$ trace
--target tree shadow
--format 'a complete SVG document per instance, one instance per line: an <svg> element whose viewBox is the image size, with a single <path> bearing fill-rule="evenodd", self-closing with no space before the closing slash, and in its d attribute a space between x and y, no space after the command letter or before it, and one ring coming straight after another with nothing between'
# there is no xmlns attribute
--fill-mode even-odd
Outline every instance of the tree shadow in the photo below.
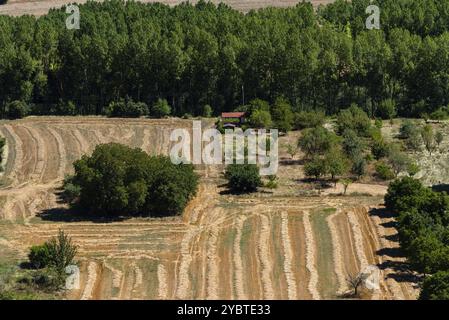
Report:
<svg viewBox="0 0 449 320"><path fill-rule="evenodd" d="M279 160L279 164L287 166L296 165L304 165L305 163L304 159L291 159L283 158Z"/></svg>
<svg viewBox="0 0 449 320"><path fill-rule="evenodd" d="M37 214L37 217L41 218L43 221L60 222L84 222L105 223L118 222L126 220L132 217L123 215L121 216L99 215L95 215L84 212L74 209L69 209L61 207L57 208L53 208L44 210Z"/></svg>
<svg viewBox="0 0 449 320"><path fill-rule="evenodd" d="M431 187L433 191L438 192L445 192L449 194L449 184L436 184Z"/></svg>
<svg viewBox="0 0 449 320"><path fill-rule="evenodd" d="M392 212L384 208L374 208L369 211L369 215L372 216L378 216L379 218L383 218L387 219L388 218L393 218L397 216Z"/></svg>
<svg viewBox="0 0 449 320"><path fill-rule="evenodd" d="M381 249L376 251L376 254L380 256L386 256L394 258L399 258L404 257L400 248L383 248Z"/></svg>
<svg viewBox="0 0 449 320"><path fill-rule="evenodd" d="M385 228L397 228L397 222L393 220L392 221L381 223L380 225L384 227Z"/></svg>

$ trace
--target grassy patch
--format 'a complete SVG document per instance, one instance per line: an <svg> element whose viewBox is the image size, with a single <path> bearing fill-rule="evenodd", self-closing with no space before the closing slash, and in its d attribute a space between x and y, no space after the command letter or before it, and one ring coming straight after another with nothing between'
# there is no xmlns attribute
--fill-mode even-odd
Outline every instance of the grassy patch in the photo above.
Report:
<svg viewBox="0 0 449 320"><path fill-rule="evenodd" d="M330 230L326 221L328 216L337 210L334 208L325 208L314 211L310 216L316 244L317 265L317 269L319 277L318 289L322 297L326 299L331 299L336 298L337 284L336 276L334 271L333 252L332 240Z"/></svg>

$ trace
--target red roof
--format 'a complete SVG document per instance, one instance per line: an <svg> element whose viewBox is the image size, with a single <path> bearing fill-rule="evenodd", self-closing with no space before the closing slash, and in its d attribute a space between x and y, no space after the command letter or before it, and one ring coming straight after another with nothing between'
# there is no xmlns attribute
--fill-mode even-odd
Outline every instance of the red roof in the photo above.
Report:
<svg viewBox="0 0 449 320"><path fill-rule="evenodd" d="M245 114L245 112L223 112L221 115L222 118L240 118L244 116Z"/></svg>

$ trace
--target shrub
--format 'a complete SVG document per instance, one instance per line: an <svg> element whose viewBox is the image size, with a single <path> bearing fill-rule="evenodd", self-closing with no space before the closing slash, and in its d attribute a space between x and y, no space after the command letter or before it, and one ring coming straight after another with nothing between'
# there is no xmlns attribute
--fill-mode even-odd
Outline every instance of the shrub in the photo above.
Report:
<svg viewBox="0 0 449 320"><path fill-rule="evenodd" d="M171 108L166 99L158 99L151 109L151 115L156 118L163 118L169 116L171 113Z"/></svg>
<svg viewBox="0 0 449 320"><path fill-rule="evenodd" d="M383 162L379 162L375 167L376 173L379 178L383 180L389 180L394 179L395 175L390 166Z"/></svg>
<svg viewBox="0 0 449 320"><path fill-rule="evenodd" d="M109 106L107 110L107 116L112 117L122 117L126 118L139 117L143 116L148 115L148 107L145 103L141 102L135 102L131 100L123 101L124 100L116 102L112 102Z"/></svg>
<svg viewBox="0 0 449 320"><path fill-rule="evenodd" d="M337 118L337 125L338 133L342 135L345 130L350 129L354 130L358 136L367 137L369 136L371 127L371 122L367 114L360 108L356 105L352 104L350 108L346 109L340 111Z"/></svg>
<svg viewBox="0 0 449 320"><path fill-rule="evenodd" d="M316 156L305 164L304 167L304 174L308 177L313 177L317 180L322 176L324 176L327 172L328 171L326 163L321 157Z"/></svg>
<svg viewBox="0 0 449 320"><path fill-rule="evenodd" d="M278 179L276 175L272 175L268 176L268 181L265 185L266 188L272 189L276 189L278 186Z"/></svg>
<svg viewBox="0 0 449 320"><path fill-rule="evenodd" d="M324 112L320 111L311 111L309 112L305 111L301 111L303 112L295 113L294 116L293 125L294 129L301 129L318 127L323 125L325 121L325 116Z"/></svg>
<svg viewBox="0 0 449 320"><path fill-rule="evenodd" d="M413 208L421 207L419 206L424 203L427 198L432 191L428 188L424 187L420 181L409 177L404 177L390 183L387 193L385 196L385 205L388 210L391 210L397 213L409 211Z"/></svg>
<svg viewBox="0 0 449 320"><path fill-rule="evenodd" d="M252 113L249 118L249 123L252 127L257 128L270 128L272 125L272 119L270 113L267 111L259 109L258 109L253 112Z"/></svg>
<svg viewBox="0 0 449 320"><path fill-rule="evenodd" d="M46 243L42 245L40 245L32 246L28 255L28 258L30 263L34 268L39 269L47 267L50 263L51 260L49 248L47 243Z"/></svg>
<svg viewBox="0 0 449 320"><path fill-rule="evenodd" d="M64 192L63 190L62 196L65 201L69 203L71 203L79 198L81 190L79 185L75 184L73 181L73 176L67 176L64 180L63 186Z"/></svg>
<svg viewBox="0 0 449 320"><path fill-rule="evenodd" d="M275 128L282 132L287 132L292 129L293 115L292 111L291 106L288 101L283 98L277 98L270 111L273 122Z"/></svg>
<svg viewBox="0 0 449 320"><path fill-rule="evenodd" d="M84 156L74 163L75 174L72 182L80 187L80 195L77 205L91 213L110 216L139 214L148 215L173 215L181 213L191 198L197 192L198 177L195 173L192 165L182 164L177 165L172 163L168 157L162 156L150 156L138 148L134 149L126 146L114 143L110 143L97 146L91 156Z"/></svg>
<svg viewBox="0 0 449 320"><path fill-rule="evenodd" d="M400 128L399 133L400 138L404 139L408 139L414 132L418 131L418 127L410 120L407 119L403 121Z"/></svg>
<svg viewBox="0 0 449 320"><path fill-rule="evenodd" d="M237 193L248 193L257 191L257 188L261 186L262 182L259 173L259 168L254 164L232 164L227 166L225 174L225 177L228 181L228 186L231 191Z"/></svg>
<svg viewBox="0 0 449 320"><path fill-rule="evenodd" d="M449 300L449 271L440 271L429 277L425 279L422 285L422 289L420 293L419 300Z"/></svg>
<svg viewBox="0 0 449 320"><path fill-rule="evenodd" d="M30 108L25 102L16 100L17 101L13 101L6 104L6 114L8 119L20 119L27 116L30 112Z"/></svg>
<svg viewBox="0 0 449 320"><path fill-rule="evenodd" d="M56 270L60 274L64 273L66 267L74 263L73 260L75 258L77 251L77 246L73 244L71 238L67 235L60 229L57 236L52 238L44 244L47 248L48 252L48 265Z"/></svg>
<svg viewBox="0 0 449 320"><path fill-rule="evenodd" d="M384 99L386 100L382 100L378 107L377 111L377 115L383 119L392 119L396 114L396 104L394 100L390 99Z"/></svg>
<svg viewBox="0 0 449 320"><path fill-rule="evenodd" d="M323 127L317 127L313 128L304 130L303 135L299 138L298 145L301 149L307 156L323 154L329 151L338 141L338 137L332 132Z"/></svg>
<svg viewBox="0 0 449 320"><path fill-rule="evenodd" d="M375 159L378 160L388 156L389 152L389 145L382 139L378 139L374 140L371 146L371 151Z"/></svg>
<svg viewBox="0 0 449 320"><path fill-rule="evenodd" d="M203 107L202 116L208 118L212 117L213 111L211 106L210 105L206 105Z"/></svg>
<svg viewBox="0 0 449 320"><path fill-rule="evenodd" d="M353 158L353 163L351 171L354 174L359 178L366 174L366 166L367 164L365 158L361 157L363 156L359 156L354 159Z"/></svg>

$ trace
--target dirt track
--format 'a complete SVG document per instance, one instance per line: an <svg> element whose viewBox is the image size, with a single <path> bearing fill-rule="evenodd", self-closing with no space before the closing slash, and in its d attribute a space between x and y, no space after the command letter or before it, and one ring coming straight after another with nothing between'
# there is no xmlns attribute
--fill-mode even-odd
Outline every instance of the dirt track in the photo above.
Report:
<svg viewBox="0 0 449 320"><path fill-rule="evenodd" d="M32 1L26 0L9 0L6 5L0 5L0 14L13 15L15 16L28 14L38 16L46 14L50 8L59 8L66 4L75 2L80 3L85 3L87 0L79 0L75 1L71 0L36 0ZM286 7L293 6L302 1L299 0L218 0L210 0L215 3L223 2L242 12L247 12L251 10L270 6L281 7ZM185 0L140 0L140 2L150 3L153 2L159 2L170 5L177 5ZM331 2L333 0L311 0L314 6ZM191 3L194 3L198 1L192 0Z"/></svg>
<svg viewBox="0 0 449 320"><path fill-rule="evenodd" d="M30 245L40 243L56 234L58 229L64 229L80 247L78 257L81 268L81 289L70 292L69 298L81 299L334 299L347 290L345 280L346 274L359 272L366 265L378 265L382 270L381 291L363 296L368 299L415 299L416 292L405 274L400 273L403 260L398 252L392 216L378 208L383 199L378 196L341 197L337 196L306 197L293 194L294 186L282 187L273 194L260 193L248 196L220 195L222 181L218 177L219 170L199 170L203 177L198 196L191 202L182 217L167 219L134 219L112 222L78 220L66 214L55 193L64 175L72 171L71 162L85 153L91 152L96 144L113 141L144 148L149 153L167 153L169 146L169 131L175 127L190 127L192 122L185 120L133 120L71 117L63 118L42 117L0 122L0 131L8 140L8 157L3 186L0 190L3 206L0 212L0 252L14 252L13 259L24 259ZM280 171L280 181L287 181L298 168L291 166Z"/></svg>

